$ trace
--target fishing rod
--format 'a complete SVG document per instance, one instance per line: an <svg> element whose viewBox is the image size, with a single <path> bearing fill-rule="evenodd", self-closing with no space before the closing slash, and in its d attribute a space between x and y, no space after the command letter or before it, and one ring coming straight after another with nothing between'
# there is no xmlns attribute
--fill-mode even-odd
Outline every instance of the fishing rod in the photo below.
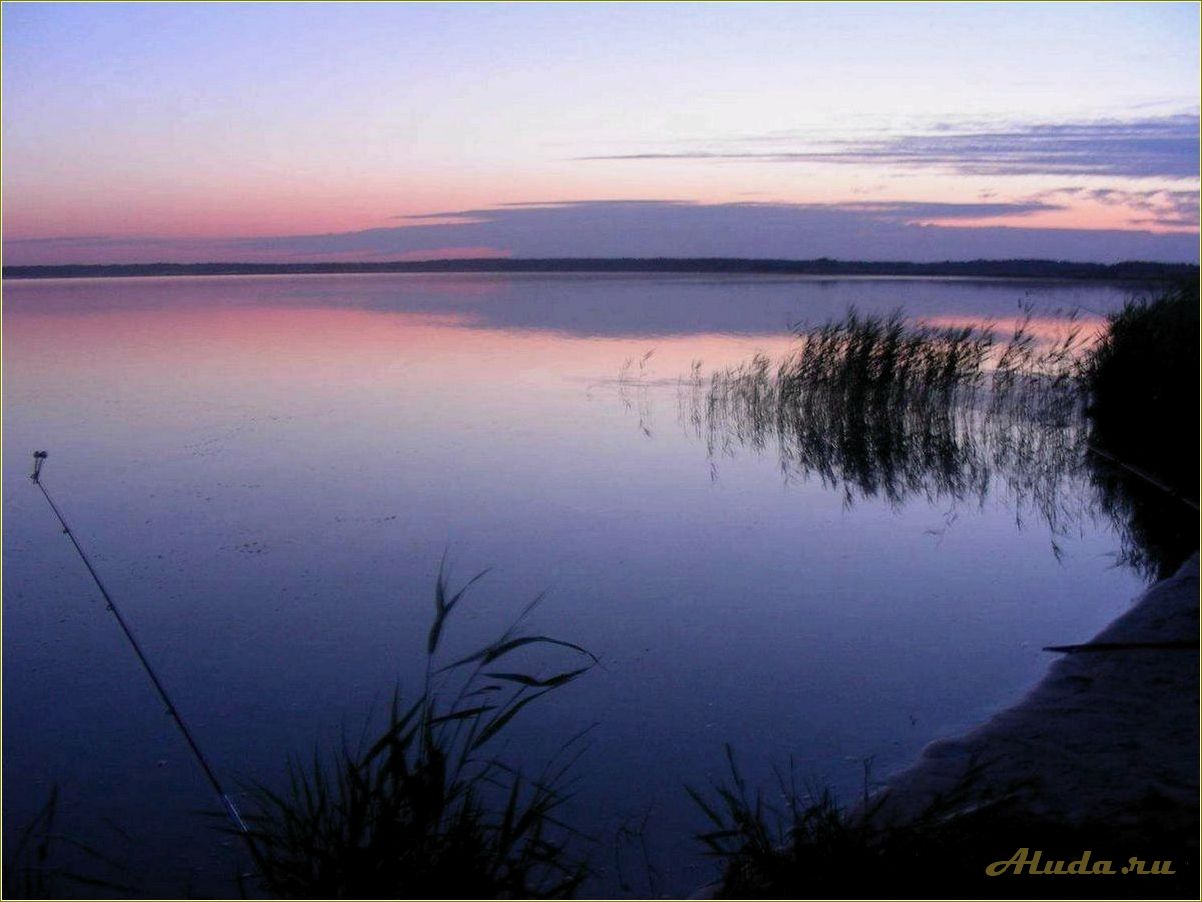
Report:
<svg viewBox="0 0 1202 902"><path fill-rule="evenodd" d="M48 456L47 451L34 451L34 467L30 477L33 483L39 488L62 527L63 534L67 535L106 603L106 607L114 616L166 708L166 713L172 717L208 780L218 796L225 812L239 833L245 837L253 857L259 859L250 831L240 814L233 800L226 792L208 760L199 746L120 611L66 520L41 480L41 470Z"/></svg>
<svg viewBox="0 0 1202 902"><path fill-rule="evenodd" d="M1087 450L1104 459L1116 466L1127 471L1180 502L1198 512L1199 508L1198 502L1192 500L1146 471L1122 460L1092 443L1087 443Z"/></svg>

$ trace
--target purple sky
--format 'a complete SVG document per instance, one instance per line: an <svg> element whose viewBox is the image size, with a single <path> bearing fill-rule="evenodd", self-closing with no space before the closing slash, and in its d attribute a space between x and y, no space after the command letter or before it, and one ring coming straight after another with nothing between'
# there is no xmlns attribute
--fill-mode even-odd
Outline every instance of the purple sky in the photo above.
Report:
<svg viewBox="0 0 1202 902"><path fill-rule="evenodd" d="M389 259L449 256L730 256L931 260L1029 256L1084 260L1198 261L1199 35L1197 4L660 4L50 4L6 5L3 23L3 237L6 263Z"/></svg>

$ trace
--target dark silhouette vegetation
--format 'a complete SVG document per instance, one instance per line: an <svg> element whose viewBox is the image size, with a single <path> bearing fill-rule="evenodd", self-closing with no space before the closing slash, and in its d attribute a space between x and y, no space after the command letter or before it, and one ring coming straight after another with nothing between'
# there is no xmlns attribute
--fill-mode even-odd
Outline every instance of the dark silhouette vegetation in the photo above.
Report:
<svg viewBox="0 0 1202 902"><path fill-rule="evenodd" d="M990 325L945 329L851 311L843 320L799 331L796 351L776 363L763 356L703 378L699 365L681 385L681 414L715 457L743 448L777 453L787 477L820 479L854 502L859 498L981 500L999 484L1019 511L1036 511L1055 535L1094 509L1074 507L1065 481L1084 481L1096 488L1096 506L1118 526L1127 562L1151 577L1174 569L1198 544L1197 491L1198 286L1195 281L1128 304L1091 348L1071 322L1060 339L1039 342L1023 322L1003 333ZM440 567L424 682L412 697L396 692L384 722L358 742L291 762L284 779L251 787L252 891L280 898L517 898L570 896L589 872L576 846L585 839L556 816L567 792L565 780L583 747L579 734L536 777L525 776L491 751L522 710L587 673L597 660L578 644L518 629L537 599L492 643L443 663L444 627L476 578L454 592ZM749 789L728 746L729 779L690 793L710 827L697 838L722 869L717 895L735 898L990 898L1190 896L1197 890L1197 812L1132 811L1131 825L1039 823L1001 801L974 805L972 767L959 788L909 824L880 825L866 785L862 802L846 808L822 788L800 789L791 769L769 795ZM5 896L50 897L70 885L113 891L119 884L55 866L50 851L65 844L54 828L56 792L19 838L5 861ZM1073 862L1088 849L1093 861L1171 861L1174 873L1154 876L1005 873L988 878L984 865L1010 860L1020 848L1039 849L1045 861ZM570 655L572 664L551 669L530 655Z"/></svg>
<svg viewBox="0 0 1202 902"><path fill-rule="evenodd" d="M3 867L3 897L11 899L58 899L90 895L114 898L137 895L135 878L121 861L97 848L94 844L82 841L64 830L59 820L60 789L57 784L51 787L41 808L19 832L9 835L5 844Z"/></svg>
<svg viewBox="0 0 1202 902"><path fill-rule="evenodd" d="M585 747L587 729L568 739L537 774L526 775L492 752L526 707L586 674L598 660L580 645L520 629L541 596L530 603L504 632L487 645L443 663L441 647L448 618L484 572L454 591L442 566L435 587L434 617L427 637L425 682L409 698L396 689L383 722L365 727L361 740L289 760L284 777L248 785L247 836L227 822L225 811L208 812L215 825L230 836L231 848L246 848L251 864L237 875L243 898L557 898L570 896L589 872L579 849L588 840L556 816L567 796L570 773ZM126 863L64 833L56 822L60 792L53 788L44 807L5 848L3 891L4 898L62 898L82 894L108 898L145 896ZM571 666L556 668L547 653L569 657Z"/></svg>
<svg viewBox="0 0 1202 902"><path fill-rule="evenodd" d="M1055 343L1037 343L1026 318L1004 333L987 324L956 329L907 323L900 314L865 317L853 310L842 320L798 331L797 350L775 363L762 354L741 365L703 376L698 365L682 386L680 409L687 427L705 443L712 463L743 448L777 454L784 477L798 482L814 478L844 495L847 504L880 497L896 508L912 500L983 504L991 492L1008 500L1020 522L1031 515L1047 523L1054 540L1081 517L1074 484L1082 476L1086 436L1082 402L1075 374L1085 340L1072 323Z"/></svg>
<svg viewBox="0 0 1202 902"><path fill-rule="evenodd" d="M1163 578L1175 570L1198 546L1198 515L1180 499L1199 500L1199 471L1198 464L1199 288L1197 279L1152 297L1135 299L1110 317L1106 332L1085 363L1083 379L1089 400L1088 413L1091 443L1099 452L1093 478L1103 505L1115 516L1127 520L1131 540L1128 555L1148 572Z"/></svg>
<svg viewBox="0 0 1202 902"><path fill-rule="evenodd" d="M1182 821L1180 812L1166 812L1166 818L1145 817L1140 825L1104 823L1066 824L1036 820L1005 797L984 805L974 803L972 794L976 772L972 767L955 789L933 800L919 816L904 824L881 825L875 817L877 807L867 793L861 804L845 809L826 789L799 787L794 772L777 770L777 784L770 794L749 789L728 746L729 777L703 791L689 790L712 828L697 836L710 855L722 864L722 879L710 889L716 898L857 899L1189 898L1198 890L1197 819ZM1122 873L1134 856L1149 870L1154 862L1166 862L1166 873ZM1113 873L1074 873L1068 868L1089 850L1082 868L1097 868L1107 860ZM1028 862L1038 852L1037 865L1000 867L1025 848Z"/></svg>
<svg viewBox="0 0 1202 902"><path fill-rule="evenodd" d="M785 474L842 488L848 500L881 496L898 505L910 498L983 499L991 481L1001 481L1021 512L1026 501L1043 515L1054 536L1076 516L1109 515L1123 543L1120 559L1149 578L1167 577L1198 547L1198 371L1199 298L1197 281L1134 300L1113 316L1093 347L1081 345L1071 327L1061 340L1038 345L1022 324L1000 342L988 326L961 330L936 329L851 312L844 320L799 333L799 350L775 366L764 356L703 379L695 366L680 410L715 455L741 447L777 450ZM982 806L972 796L975 769L970 767L962 785L910 823L881 825L866 787L862 804L843 808L824 790L799 791L792 774L780 774L772 796L749 790L728 747L730 778L702 792L690 790L712 828L698 837L723 870L715 895L731 898L1087 898L1192 897L1198 888L1197 809L1183 810L1151 796L1146 809L1125 812L1123 823L1042 823L1006 798ZM984 866L1010 860L1024 847L1061 866L1060 874L1010 868L990 877ZM1074 512L1064 483L1084 479L1095 489L1092 505ZM1093 863L1109 859L1116 873L1079 875L1067 870L1088 849ZM1123 874L1133 856L1144 862L1171 861L1172 874Z"/></svg>
<svg viewBox="0 0 1202 902"><path fill-rule="evenodd" d="M1112 520L1121 540L1120 560L1150 578L1170 575L1198 546L1197 462L1198 289L1195 285L1165 289L1116 313L1092 348L1071 320L1057 340L1037 341L1024 318L1012 331L1000 332L989 324L960 328L938 328L905 322L901 316L862 316L853 310L842 320L798 331L797 350L777 362L759 354L746 363L704 376L698 365L681 385L680 409L685 426L705 442L712 464L740 448L777 454L786 479L815 479L843 493L847 502L882 497L895 507L913 499L982 503L991 491L1009 502L1021 524L1034 516L1049 527L1053 553L1060 554L1056 539L1086 518L1102 516Z"/></svg>
<svg viewBox="0 0 1202 902"><path fill-rule="evenodd" d="M587 872L569 844L579 836L554 816L564 797L564 781L581 748L580 735L564 744L560 757L530 779L489 752L496 740L525 707L585 674L597 660L575 643L518 631L537 598L500 637L484 647L444 664L437 660L446 620L483 572L453 592L441 567L435 590L435 616L428 636L426 679L421 691L407 701L396 691L383 729L352 748L345 743L328 754L292 760L284 789L255 785L249 814L256 879L270 896L293 898L547 898L570 896ZM574 667L538 674L529 654L550 649L574 656Z"/></svg>

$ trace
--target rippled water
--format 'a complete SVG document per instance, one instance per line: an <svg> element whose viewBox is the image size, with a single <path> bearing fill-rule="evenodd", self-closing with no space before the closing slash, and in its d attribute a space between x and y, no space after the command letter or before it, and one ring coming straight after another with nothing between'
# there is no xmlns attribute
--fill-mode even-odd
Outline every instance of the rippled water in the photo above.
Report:
<svg viewBox="0 0 1202 902"><path fill-rule="evenodd" d="M1078 513L1055 525L1019 505L1003 479L976 493L916 492L890 499L785 465L772 443L708 440L678 383L698 358L707 369L789 349L791 324L896 308L933 322L1012 321L1032 302L1037 329L1053 332L1073 308L1088 327L1125 298L1119 287L993 281L605 276L378 275L29 282L4 285L4 827L18 830L58 784L64 805L61 828L127 861L145 893L231 894L237 856L195 811L215 808L208 789L41 498L26 479L33 448L49 449L46 480L223 777L278 781L286 755L354 731L394 686L418 679L439 559L446 550L460 580L492 566L448 628L462 646L490 637L532 596L548 591L533 625L591 648L604 665L517 720L506 743L509 759L537 766L576 731L595 723L567 817L597 839L593 893L687 893L712 875L690 835L704 824L681 788L722 774L724 742L736 746L750 781L768 783L771 764L793 756L799 772L856 794L869 757L875 779L905 764L930 740L962 729L1023 694L1049 663L1040 646L1084 640L1126 606L1141 581L1114 562L1121 543L1107 520L1090 515L1087 481L1067 470L1059 489ZM615 867L616 834L642 822L658 873L649 885L640 851L626 844Z"/></svg>

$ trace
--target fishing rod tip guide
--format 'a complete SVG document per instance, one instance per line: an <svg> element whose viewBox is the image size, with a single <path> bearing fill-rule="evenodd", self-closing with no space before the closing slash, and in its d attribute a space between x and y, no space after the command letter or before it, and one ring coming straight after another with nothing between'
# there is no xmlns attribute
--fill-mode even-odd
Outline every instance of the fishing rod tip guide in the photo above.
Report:
<svg viewBox="0 0 1202 902"><path fill-rule="evenodd" d="M43 464L48 456L48 452L41 450L33 452L34 462L34 466L33 471L30 475L31 480L36 483L40 483L40 471Z"/></svg>

